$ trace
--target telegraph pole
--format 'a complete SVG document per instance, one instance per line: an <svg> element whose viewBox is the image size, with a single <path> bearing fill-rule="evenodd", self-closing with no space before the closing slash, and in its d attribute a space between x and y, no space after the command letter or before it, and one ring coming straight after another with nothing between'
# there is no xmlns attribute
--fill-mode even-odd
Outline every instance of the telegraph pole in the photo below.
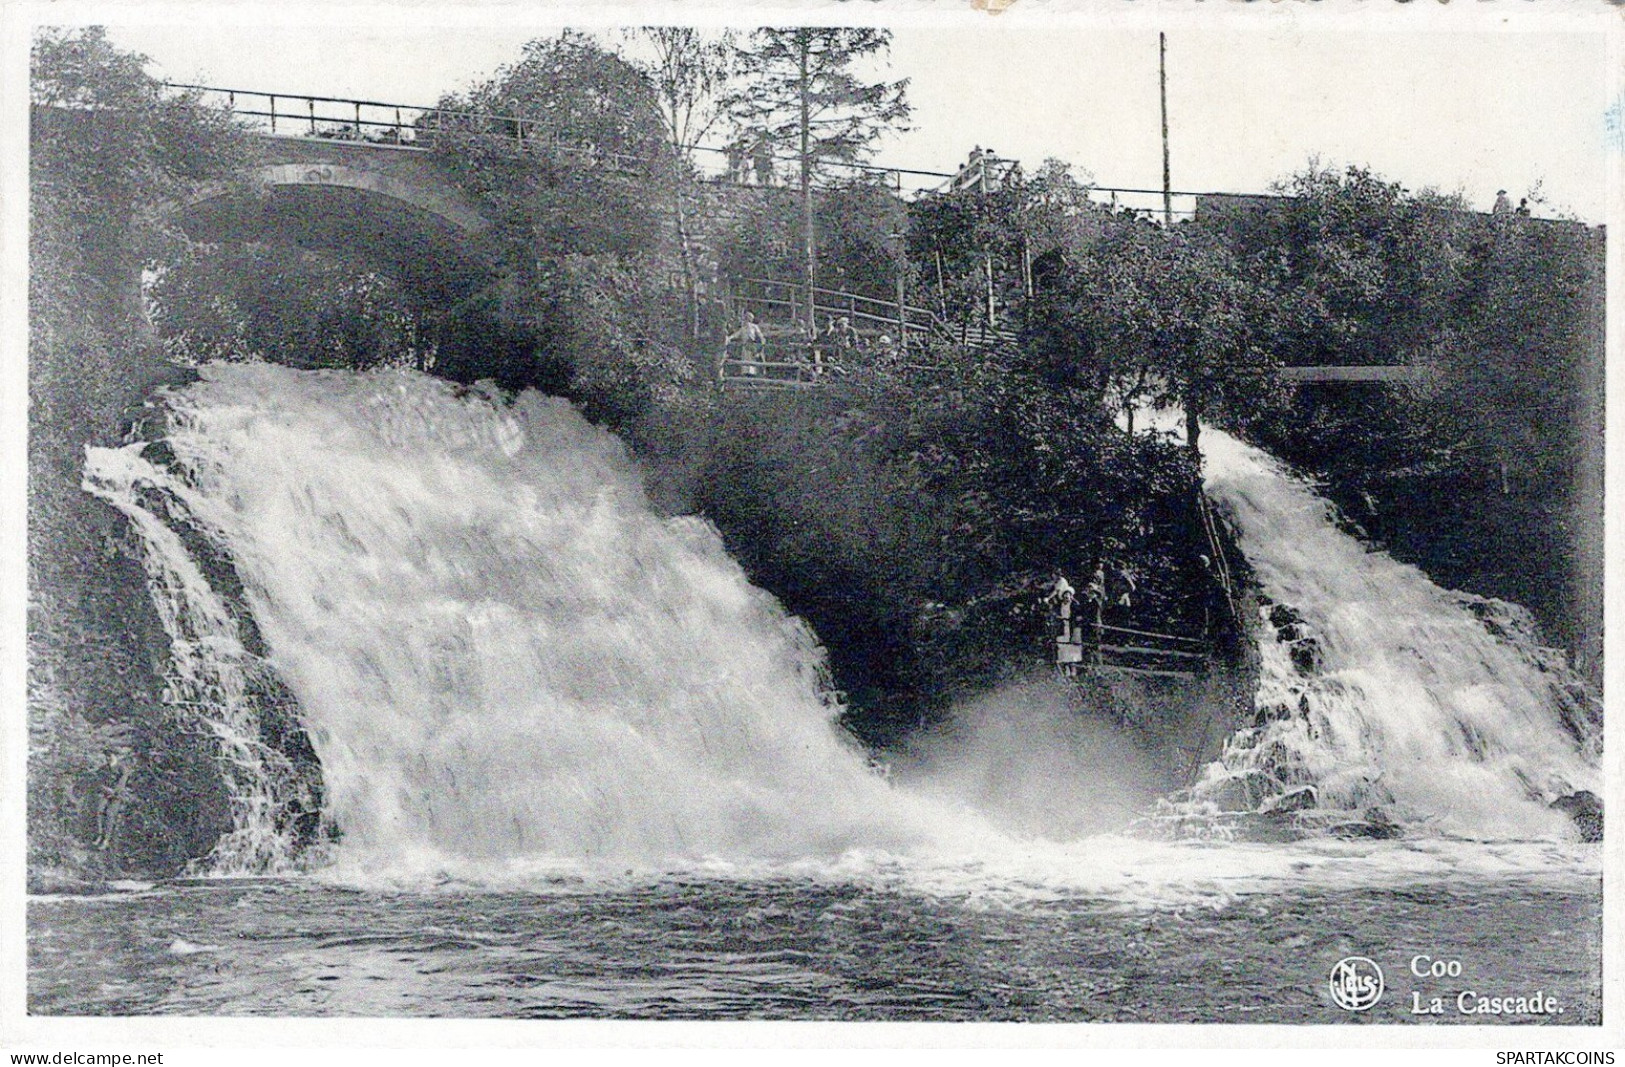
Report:
<svg viewBox="0 0 1625 1067"><path fill-rule="evenodd" d="M1166 34L1159 31L1159 74L1163 175L1163 192L1165 227L1172 230L1171 181L1167 95L1166 60Z"/></svg>

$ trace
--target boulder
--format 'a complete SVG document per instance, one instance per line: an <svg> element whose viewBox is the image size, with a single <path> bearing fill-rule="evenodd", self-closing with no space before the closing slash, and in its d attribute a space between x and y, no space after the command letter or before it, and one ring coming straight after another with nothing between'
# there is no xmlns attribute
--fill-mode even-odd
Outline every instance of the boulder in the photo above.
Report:
<svg viewBox="0 0 1625 1067"><path fill-rule="evenodd" d="M1304 786L1289 791L1265 802L1259 809L1263 814L1282 815L1316 808L1318 804L1318 795L1314 786Z"/></svg>
<svg viewBox="0 0 1625 1067"><path fill-rule="evenodd" d="M1601 800L1591 791L1579 790L1553 802L1550 807L1565 813L1574 821L1579 830L1581 842L1592 843L1602 842L1603 837L1603 806Z"/></svg>
<svg viewBox="0 0 1625 1067"><path fill-rule="evenodd" d="M1381 808L1372 808L1366 811L1364 819L1338 824L1329 828L1329 833L1333 836L1345 839L1389 840L1401 838L1405 833L1400 825L1392 821Z"/></svg>

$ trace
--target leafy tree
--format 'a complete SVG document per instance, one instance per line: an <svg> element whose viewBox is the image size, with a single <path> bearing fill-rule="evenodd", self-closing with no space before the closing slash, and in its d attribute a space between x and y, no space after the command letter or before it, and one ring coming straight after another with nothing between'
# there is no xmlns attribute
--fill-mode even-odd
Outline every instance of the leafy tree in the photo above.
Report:
<svg viewBox="0 0 1625 1067"><path fill-rule="evenodd" d="M1231 254L1208 236L1187 226L1169 232L1141 220L1120 217L1086 252L1071 274L1039 296L1030 346L1043 371L1053 379L1084 388L1097 403L1126 417L1132 434L1132 413L1139 403L1184 409L1187 444L1194 458L1198 453L1201 420L1214 417L1244 422L1281 402L1281 384L1272 373L1278 364L1267 346L1272 305L1265 292L1244 276Z"/></svg>
<svg viewBox="0 0 1625 1067"><path fill-rule="evenodd" d="M1055 266L1064 258L1076 259L1099 235L1109 213L1089 199L1089 186L1059 160L1047 160L1031 177L1015 166L995 186L952 190L920 198L910 207L909 254L919 275L932 283L940 310L949 321L964 326L989 322L989 306L1005 309L1000 318L1024 325L1029 319L1029 294L1037 279L1035 264L1047 260Z"/></svg>
<svg viewBox="0 0 1625 1067"><path fill-rule="evenodd" d="M855 64L888 51L891 33L877 28L758 28L738 54L742 86L726 99L735 125L750 135L793 154L796 162L802 212L801 229L804 280L810 297L817 276L817 250L812 186L815 177L826 173L830 164L855 162L865 158L880 135L906 121L911 109L906 100L907 79L894 82L864 82L852 69Z"/></svg>
<svg viewBox="0 0 1625 1067"><path fill-rule="evenodd" d="M433 311L420 305L394 281L371 268L334 254L262 245L204 246L162 265L148 289L149 311L173 359L193 365L211 360L266 359L294 366L363 369L386 365L428 369L434 364Z"/></svg>
<svg viewBox="0 0 1625 1067"><path fill-rule="evenodd" d="M858 180L822 187L814 203L815 239L820 251L816 281L819 285L888 302L895 299L899 267L912 279L908 263L897 241L907 224L907 206L890 190L876 181ZM799 207L784 189L764 189L750 202L719 244L719 260L724 271L734 278L763 278L792 283L803 278L804 261L788 237L799 225Z"/></svg>
<svg viewBox="0 0 1625 1067"><path fill-rule="evenodd" d="M37 221L32 270L36 280L79 285L94 277L103 285L116 278L127 313L139 313L137 281L142 263L171 251L181 240L169 213L161 210L205 180L221 178L244 163L249 155L246 139L225 113L200 106L196 95L170 93L144 72L145 57L115 49L100 26L72 30L50 29L39 34L32 46L31 207Z"/></svg>
<svg viewBox="0 0 1625 1067"><path fill-rule="evenodd" d="M734 41L730 31L712 37L693 27L645 27L631 32L633 39L649 48L651 59L639 65L653 86L666 135L673 153L674 172L669 185L685 280L688 288L691 340L698 340L701 328L700 296L702 287L690 224L691 211L684 198L692 198L693 152L723 117L722 97L733 71Z"/></svg>
<svg viewBox="0 0 1625 1067"><path fill-rule="evenodd" d="M450 116L428 132L446 172L481 201L495 223L484 239L500 277L452 312L439 365L441 373L457 379L494 378L511 389L529 386L574 394L607 418L630 418L672 381L687 378L682 330L693 331L694 311L668 299L668 260L663 258L662 204L687 165L676 150L657 87L647 72L580 33L570 32L526 44L521 60L466 92L441 101Z"/></svg>
<svg viewBox="0 0 1625 1067"><path fill-rule="evenodd" d="M1463 209L1458 199L1426 191L1414 193L1361 167L1350 167L1341 173L1313 165L1278 185L1268 210L1244 209L1209 217L1202 227L1216 233L1252 275L1272 288L1287 314L1276 323L1274 343L1283 361L1294 364L1381 365L1419 363L1427 358L1439 324L1449 317L1465 263L1458 224Z"/></svg>
<svg viewBox="0 0 1625 1067"><path fill-rule="evenodd" d="M145 595L143 566L129 549L111 511L80 490L85 445L120 443L131 410L158 384L174 377L142 316L139 279L144 265L172 254L181 241L164 206L182 199L203 181L222 180L249 160L246 140L223 113L201 107L195 98L168 92L145 72L143 58L114 48L100 27L43 31L33 41L31 86L28 529L29 850L30 878L104 876L132 869L174 874L188 858L205 854L230 820L211 746L162 703L163 684L149 652L165 639Z"/></svg>
<svg viewBox="0 0 1625 1067"><path fill-rule="evenodd" d="M526 43L521 60L462 93L447 96L422 120L421 139L433 147L450 176L480 200L495 224L490 240L492 253L510 270L523 274L541 257L575 254L635 255L650 250L659 239L659 220L636 176L669 172L670 154L655 90L642 71L579 32L567 31L558 37Z"/></svg>
<svg viewBox="0 0 1625 1067"><path fill-rule="evenodd" d="M650 59L637 64L653 87L667 139L678 154L689 156L725 117L724 97L734 73L735 39L729 30L715 35L691 27L651 26L631 31L630 37L650 53Z"/></svg>

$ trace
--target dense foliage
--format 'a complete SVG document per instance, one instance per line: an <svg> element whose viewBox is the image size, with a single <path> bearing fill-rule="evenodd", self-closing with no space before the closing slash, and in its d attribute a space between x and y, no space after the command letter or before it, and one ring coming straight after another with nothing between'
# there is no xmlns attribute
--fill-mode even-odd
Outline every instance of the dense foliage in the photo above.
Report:
<svg viewBox="0 0 1625 1067"><path fill-rule="evenodd" d="M684 306L693 288L672 285L676 267L665 215L687 167L674 146L659 91L646 73L582 34L568 33L528 44L520 61L460 95L444 97L439 106L454 115L423 131L449 177L474 196L494 224L484 237L485 257L497 275L491 286L454 310L437 369L455 380L493 379L508 388L535 387L567 393L620 424L636 417L655 396L693 378L697 372L691 350L695 310Z"/></svg>
<svg viewBox="0 0 1625 1067"><path fill-rule="evenodd" d="M34 42L31 122L28 555L29 865L36 879L132 870L170 872L209 849L224 826L225 799L210 765L210 744L162 705L162 682L150 652L166 642L149 603L137 550L108 510L78 489L86 444L116 445L134 407L167 376L161 351L141 315L139 280L143 264L181 245L162 207L201 180L221 177L244 158L243 142L224 117L186 97L166 94L143 71L142 59L114 49L99 29L43 32Z"/></svg>
<svg viewBox="0 0 1625 1067"><path fill-rule="evenodd" d="M295 367L367 369L380 366L432 367L435 361L435 309L424 305L392 278L366 263L353 262L337 254L259 244L223 246L198 245L156 267L146 293L150 315L172 358L184 363L269 358Z"/></svg>
<svg viewBox="0 0 1625 1067"><path fill-rule="evenodd" d="M1200 566L1189 487L1195 474L1184 451L1156 434L1125 435L1080 391L1051 388L1028 375L967 354L932 373L866 371L813 400L772 395L743 398L724 407L699 500L753 576L812 622L829 647L838 678L853 700L852 727L870 742L887 743L962 697L1042 663L1048 654L1035 605L1058 573L1081 579L1101 568L1112 585L1108 619L1121 624L1143 616L1187 632L1200 632L1213 618L1212 583Z"/></svg>
<svg viewBox="0 0 1625 1067"><path fill-rule="evenodd" d="M1401 387L1305 388L1296 407L1256 428L1263 442L1322 479L1347 514L1369 533L1446 585L1513 600L1534 610L1551 639L1574 651L1594 680L1600 667L1602 242L1600 234L1578 223L1466 212L1453 199L1407 191L1360 168L1338 173L1313 168L1283 184L1281 198L1211 213L1205 221L1281 307L1268 344L1290 363L1407 364L1430 370L1427 384Z"/></svg>
<svg viewBox="0 0 1625 1067"><path fill-rule="evenodd" d="M800 192L801 220L799 232L804 284L810 288L817 283L819 247L812 187L815 180L829 178L831 165L856 163L866 158L881 134L904 123L911 110L906 98L907 81L863 81L854 68L864 60L885 54L890 46L890 31L858 27L802 27L756 29L737 53L741 86L724 100L739 133L737 141L763 160L782 153L793 159L795 180Z"/></svg>
<svg viewBox="0 0 1625 1067"><path fill-rule="evenodd" d="M818 286L884 301L894 301L898 272L903 270L908 290L918 296L915 267L902 253L901 239L906 223L906 208L886 186L870 181L850 181L823 188L814 201L814 233L819 252L814 280ZM725 276L736 279L767 279L789 283L804 282L804 261L794 238L800 227L800 206L787 190L768 188L746 202L719 242L718 261Z"/></svg>
<svg viewBox="0 0 1625 1067"><path fill-rule="evenodd" d="M1264 291L1242 273L1230 252L1200 231L1186 228L1169 232L1133 217L1114 216L1097 240L1036 294L1027 341L1031 357L1049 380L1087 391L1094 403L1121 416L1131 433L1137 407L1182 409L1188 448L1197 455L1203 419L1239 426L1282 402L1282 391L1272 372L1279 366L1267 341L1275 307Z"/></svg>

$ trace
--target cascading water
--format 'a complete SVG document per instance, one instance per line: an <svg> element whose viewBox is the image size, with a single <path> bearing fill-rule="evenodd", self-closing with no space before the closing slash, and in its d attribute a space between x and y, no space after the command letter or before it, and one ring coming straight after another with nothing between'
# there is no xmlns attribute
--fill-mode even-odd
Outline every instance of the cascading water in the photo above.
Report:
<svg viewBox="0 0 1625 1067"><path fill-rule="evenodd" d="M219 873L252 873L290 868L296 860L298 819L320 810L314 774L296 766L286 753L267 743L269 710L262 701L272 674L267 664L245 646L240 620L208 579L192 550L175 529L192 530L218 549L220 531L197 520L194 509L205 503L187 486L153 464L139 443L119 449L90 449L83 487L125 513L143 542L144 565L162 626L171 641L163 699L189 726L214 737L219 769L230 797L232 829L221 838L201 867Z"/></svg>
<svg viewBox="0 0 1625 1067"><path fill-rule="evenodd" d="M1206 492L1231 522L1267 601L1260 643L1261 677L1255 722L1234 735L1193 791L1195 798L1245 810L1327 809L1437 826L1439 832L1486 837L1560 837L1574 832L1566 816L1548 805L1576 789L1597 790L1600 711L1558 652L1538 646L1528 615L1514 605L1442 590L1417 569L1367 547L1337 527L1330 505L1272 458L1218 431L1203 430Z"/></svg>
<svg viewBox="0 0 1625 1067"><path fill-rule="evenodd" d="M171 703L213 732L234 802L234 827L212 857L217 873L289 869L303 841L296 826L319 803L343 870L408 873L558 861L606 868L914 855L939 865L1009 863L1031 877L1143 886L1149 869L1172 881L1211 875L1214 857L1156 853L1152 841L1070 840L1089 821L1032 800L1002 833L952 772L892 785L834 725L822 652L811 633L747 580L708 523L653 514L623 447L560 400L525 393L511 403L411 372L307 373L264 364L205 366L198 383L163 395L164 440L89 451L85 486L127 514L144 540L154 597L172 642ZM1589 709L1566 693L1562 665L1520 635L1506 607L1450 593L1336 530L1324 502L1262 454L1210 430L1208 490L1234 524L1266 594L1314 638L1317 661L1306 668L1284 644L1265 639L1259 723L1236 734L1193 792L1199 802L1243 793L1255 809L1313 785L1320 809L1384 807L1400 818L1472 835L1572 837L1572 829L1537 794L1595 786L1595 767L1573 737L1589 735ZM320 768L320 786L273 741L261 695L272 675L288 688ZM230 561L232 593L210 586L206 556ZM1262 877L1259 855L1236 853L1236 877ZM1095 766L1077 753L1051 768ZM934 753L953 772L955 752Z"/></svg>
<svg viewBox="0 0 1625 1067"><path fill-rule="evenodd" d="M166 522L186 524L230 555L275 670L296 696L325 781L325 810L348 862L400 865L534 857L659 863L672 858L829 856L858 845L904 848L925 834L922 823L835 729L815 637L747 579L700 519L661 519L647 508L635 470L613 437L591 427L563 401L526 393L510 406L415 373L300 373L265 364L206 366L200 383L166 395L168 463L152 463L142 445L90 452L86 486L131 516L147 541L152 574L190 699L213 704L209 717L234 763L256 733L251 710L239 699L242 652L231 617ZM276 776L251 770L232 780L244 797L236 838L282 842L270 804ZM267 845L261 866L283 858Z"/></svg>

